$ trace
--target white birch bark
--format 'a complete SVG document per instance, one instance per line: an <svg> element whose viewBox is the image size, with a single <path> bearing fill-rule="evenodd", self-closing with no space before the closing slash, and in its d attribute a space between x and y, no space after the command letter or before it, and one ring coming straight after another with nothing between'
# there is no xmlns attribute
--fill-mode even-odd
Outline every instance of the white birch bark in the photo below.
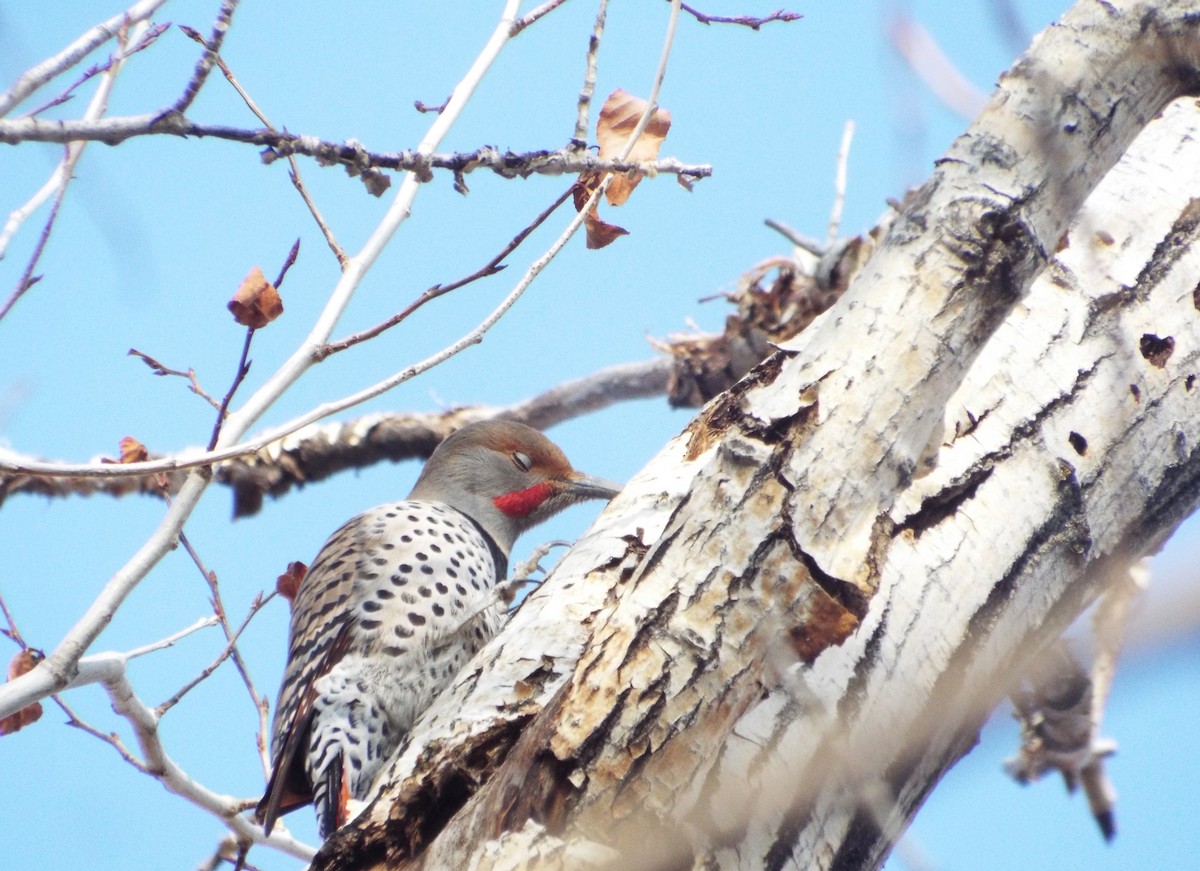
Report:
<svg viewBox="0 0 1200 871"><path fill-rule="evenodd" d="M1089 603L1108 576L1159 545L1200 499L1200 401L1195 376L1200 338L1200 112L1191 98L1168 102L1195 89L1200 28L1195 3L1088 2L1038 38L967 133L956 142L840 303L707 409L640 474L416 730L379 785L377 799L318 854L314 868L447 867L875 868L943 772L960 758L1026 658L1058 634Z"/></svg>

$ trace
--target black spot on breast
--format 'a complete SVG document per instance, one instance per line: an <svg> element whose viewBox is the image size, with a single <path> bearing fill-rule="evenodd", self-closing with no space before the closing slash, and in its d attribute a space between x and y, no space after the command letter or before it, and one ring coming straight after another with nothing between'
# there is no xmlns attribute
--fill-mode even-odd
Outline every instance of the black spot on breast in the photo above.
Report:
<svg viewBox="0 0 1200 871"><path fill-rule="evenodd" d="M465 587L460 583L456 583L455 588L456 592L460 595L466 595L467 591Z"/></svg>
<svg viewBox="0 0 1200 871"><path fill-rule="evenodd" d="M362 608L363 610L371 613L378 612L382 607L381 603L373 600L367 600L362 603Z"/></svg>
<svg viewBox="0 0 1200 871"><path fill-rule="evenodd" d="M432 590L428 587L422 586L418 588L418 592L422 597L429 598L432 594Z"/></svg>
<svg viewBox="0 0 1200 871"><path fill-rule="evenodd" d="M414 635L413 631L407 627L398 624L393 627L393 633L398 637L402 639L409 639Z"/></svg>
<svg viewBox="0 0 1200 871"><path fill-rule="evenodd" d="M432 606L432 610L435 616L440 617L444 616L445 610L443 606L435 602Z"/></svg>
<svg viewBox="0 0 1200 871"><path fill-rule="evenodd" d="M384 646L384 654L391 656L398 656L402 655L406 652L405 648L398 646ZM383 724L384 728L384 734L386 734L386 722Z"/></svg>
<svg viewBox="0 0 1200 871"><path fill-rule="evenodd" d="M423 552L417 552L415 555L417 560L423 562L429 559L428 555Z"/></svg>
<svg viewBox="0 0 1200 871"><path fill-rule="evenodd" d="M372 631L377 629L382 625L381 621L373 619L363 619L358 622L361 628Z"/></svg>
<svg viewBox="0 0 1200 871"><path fill-rule="evenodd" d="M415 612L409 612L407 616L410 623L415 626L423 626L427 621L423 615Z"/></svg>
<svg viewBox="0 0 1200 871"><path fill-rule="evenodd" d="M421 572L427 575L433 575L434 571L433 567L427 564L421 565Z"/></svg>
<svg viewBox="0 0 1200 871"><path fill-rule="evenodd" d="M382 588L375 590L375 596L380 599L387 600L394 598L395 594L393 591L385 588Z"/></svg>
<svg viewBox="0 0 1200 871"><path fill-rule="evenodd" d="M448 589L447 585L441 582L437 582L435 585L435 589L441 594L445 594L448 593Z"/></svg>
<svg viewBox="0 0 1200 871"><path fill-rule="evenodd" d="M380 567L388 565L388 559L381 557L374 557L371 561L374 565Z"/></svg>
<svg viewBox="0 0 1200 871"><path fill-rule="evenodd" d="M441 553L442 549L439 545L435 543L431 543L429 546L431 551L435 553Z"/></svg>

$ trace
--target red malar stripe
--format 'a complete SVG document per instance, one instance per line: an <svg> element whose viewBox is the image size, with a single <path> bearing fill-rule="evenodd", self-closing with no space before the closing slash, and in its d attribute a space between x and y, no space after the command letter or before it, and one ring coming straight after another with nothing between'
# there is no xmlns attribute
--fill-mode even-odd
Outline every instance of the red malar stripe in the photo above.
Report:
<svg viewBox="0 0 1200 871"><path fill-rule="evenodd" d="M514 517L524 517L534 510L553 494L553 487L548 482L541 482L525 489L507 493L493 499L494 505L507 515Z"/></svg>

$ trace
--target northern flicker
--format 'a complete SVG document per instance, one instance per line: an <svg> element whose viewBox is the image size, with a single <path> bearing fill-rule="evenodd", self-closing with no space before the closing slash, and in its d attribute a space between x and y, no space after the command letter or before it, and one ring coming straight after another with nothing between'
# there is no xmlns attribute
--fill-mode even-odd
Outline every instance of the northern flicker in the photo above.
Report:
<svg viewBox="0 0 1200 871"><path fill-rule="evenodd" d="M450 436L434 451L406 500L372 508L347 522L325 543L302 582L292 606L288 658L272 726L273 772L257 812L268 834L278 816L312 801L320 834L323 839L347 820L347 800L364 800L380 768L419 715L502 624L504 613L493 586L505 578L509 553L518 535L578 500L614 497L617 486L575 471L561 450L536 430L516 422L494 421L469 425Z"/></svg>

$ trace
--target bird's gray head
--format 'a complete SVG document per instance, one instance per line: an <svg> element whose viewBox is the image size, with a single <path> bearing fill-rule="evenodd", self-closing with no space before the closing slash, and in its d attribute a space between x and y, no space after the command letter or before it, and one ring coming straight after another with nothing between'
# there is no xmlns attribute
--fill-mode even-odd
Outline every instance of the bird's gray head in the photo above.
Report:
<svg viewBox="0 0 1200 871"><path fill-rule="evenodd" d="M574 503L592 498L611 499L620 489L619 485L577 472L557 446L538 431L521 423L499 420L467 425L444 440L432 454L408 498L446 503L471 517L488 533L507 556L519 534Z"/></svg>

